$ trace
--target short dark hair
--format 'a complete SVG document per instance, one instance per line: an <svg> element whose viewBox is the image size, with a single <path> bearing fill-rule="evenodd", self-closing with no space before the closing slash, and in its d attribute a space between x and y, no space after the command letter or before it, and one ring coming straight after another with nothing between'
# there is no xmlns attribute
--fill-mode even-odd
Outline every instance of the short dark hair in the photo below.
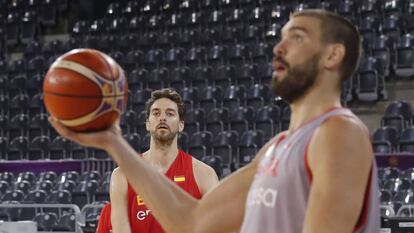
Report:
<svg viewBox="0 0 414 233"><path fill-rule="evenodd" d="M356 69L358 65L360 57L361 51L361 38L359 33L356 27L347 19L335 13L331 12L321 9L306 9L306 10L295 12L290 17L305 16L318 18L321 22L321 38L323 43L340 43L344 45L345 49L345 54L342 65L340 69L341 78L341 82L345 81L352 76Z"/></svg>
<svg viewBox="0 0 414 233"><path fill-rule="evenodd" d="M178 111L179 117L181 121L184 121L185 117L185 104L182 100L182 98L178 92L174 89L170 88L163 88L165 89L156 90L151 93L151 97L147 100L145 108L146 112L146 119L148 119L150 114L150 110L155 101L162 98L166 98L169 99L177 104Z"/></svg>

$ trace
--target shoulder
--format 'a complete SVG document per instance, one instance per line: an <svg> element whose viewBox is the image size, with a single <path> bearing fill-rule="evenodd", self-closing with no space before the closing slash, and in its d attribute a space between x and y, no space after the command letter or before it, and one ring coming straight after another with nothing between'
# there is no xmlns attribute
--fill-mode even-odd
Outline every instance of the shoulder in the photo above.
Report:
<svg viewBox="0 0 414 233"><path fill-rule="evenodd" d="M337 139L345 139L348 141L358 141L362 139L369 139L369 133L367 129L363 123L356 117L346 116L333 116L325 121L316 131L314 137L320 140L327 141L332 141L341 142Z"/></svg>
<svg viewBox="0 0 414 233"><path fill-rule="evenodd" d="M219 181L216 173L213 168L198 160L194 158L192 158L193 170L194 177L197 184L202 195L206 194L207 192L216 186Z"/></svg>
<svg viewBox="0 0 414 233"><path fill-rule="evenodd" d="M118 167L114 169L111 176L111 187L115 186L116 187L118 188L120 185L125 186L127 186L127 181L126 177L122 171L119 167Z"/></svg>
<svg viewBox="0 0 414 233"><path fill-rule="evenodd" d="M209 166L201 161L195 158L192 158L193 170L195 174L199 174L203 176L213 176L213 175L217 176L213 168Z"/></svg>
<svg viewBox="0 0 414 233"><path fill-rule="evenodd" d="M355 117L339 116L334 116L325 121L315 132L309 144L309 157L310 165L318 166L318 164L325 163L332 167L336 165L344 165L347 163L352 164L356 162L363 164L370 164L373 158L373 153L368 130L359 119Z"/></svg>

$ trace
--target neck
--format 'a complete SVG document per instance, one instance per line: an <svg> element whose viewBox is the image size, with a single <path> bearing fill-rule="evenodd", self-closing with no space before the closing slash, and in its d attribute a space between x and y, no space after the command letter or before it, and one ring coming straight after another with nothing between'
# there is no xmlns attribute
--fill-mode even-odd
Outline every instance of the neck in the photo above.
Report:
<svg viewBox="0 0 414 233"><path fill-rule="evenodd" d="M150 146L149 150L144 153L144 155L148 161L152 162L151 163L161 167L163 170L167 170L175 159L178 154L177 137L175 137L171 143L167 144L162 144L158 141L151 137Z"/></svg>
<svg viewBox="0 0 414 233"><path fill-rule="evenodd" d="M335 107L341 107L340 98L340 92L331 88L327 88L326 85L314 85L312 89L301 98L290 105L291 109L291 118L289 127L288 131L292 132L297 129L310 120L322 114L328 110Z"/></svg>

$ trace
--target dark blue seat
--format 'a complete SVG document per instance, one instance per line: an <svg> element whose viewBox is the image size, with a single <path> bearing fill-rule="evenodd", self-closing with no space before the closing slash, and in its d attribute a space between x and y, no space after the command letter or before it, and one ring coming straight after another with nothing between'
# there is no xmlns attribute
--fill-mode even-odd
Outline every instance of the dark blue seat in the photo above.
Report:
<svg viewBox="0 0 414 233"><path fill-rule="evenodd" d="M414 35L409 33L404 35L399 39L399 41L397 46L396 64L394 65L394 69L397 75L401 77L409 77L414 76Z"/></svg>
<svg viewBox="0 0 414 233"><path fill-rule="evenodd" d="M31 160L49 159L49 150L51 142L50 143L50 138L47 136L41 135L43 136L38 136L36 137L30 142L29 147L28 159Z"/></svg>
<svg viewBox="0 0 414 233"><path fill-rule="evenodd" d="M280 131L281 115L280 109L279 107L275 105L274 105L269 106L267 105L262 107L257 110L255 125L255 129L257 130L261 130L264 134L264 139L267 140L274 136L275 136L276 133Z"/></svg>
<svg viewBox="0 0 414 233"><path fill-rule="evenodd" d="M189 146L188 147L189 154L190 154L194 157L201 160L202 157L207 155L211 153L213 137L212 133L208 131L201 131L194 133L191 137L191 142Z"/></svg>
<svg viewBox="0 0 414 233"><path fill-rule="evenodd" d="M414 128L412 127L405 129L402 133L398 143L399 151L402 152L409 152L413 153L414 151Z"/></svg>
<svg viewBox="0 0 414 233"><path fill-rule="evenodd" d="M396 128L399 135L403 130L404 130L409 123L411 119L411 105L406 101L392 101L387 107L381 121L381 125L384 126L392 126Z"/></svg>
<svg viewBox="0 0 414 233"><path fill-rule="evenodd" d="M228 125L230 118L229 110L226 108L215 108L210 110L211 111L207 114L206 123L206 130L212 132L213 136L215 137L221 132L227 129L228 129Z"/></svg>
<svg viewBox="0 0 414 233"><path fill-rule="evenodd" d="M251 162L252 160L255 156L257 152L264 143L263 131L259 130L248 130L250 131L245 131L241 136L241 138L239 144L239 153L237 161L238 167L241 167Z"/></svg>
<svg viewBox="0 0 414 233"><path fill-rule="evenodd" d="M387 126L385 126L378 129L373 133L372 137L372 141L374 152L379 153L392 153L396 147L398 140L399 136L396 128Z"/></svg>
<svg viewBox="0 0 414 233"><path fill-rule="evenodd" d="M189 109L186 113L185 120L185 124L184 131L189 134L187 135L192 135L197 132L200 131L204 130L205 124L205 109L196 108L194 109Z"/></svg>
<svg viewBox="0 0 414 233"><path fill-rule="evenodd" d="M213 143L213 153L221 157L222 159L222 165L224 168L233 170L234 164L234 158L236 158L238 150L239 140L239 136L237 132L232 130L226 130L228 131L223 131L221 132L214 138Z"/></svg>

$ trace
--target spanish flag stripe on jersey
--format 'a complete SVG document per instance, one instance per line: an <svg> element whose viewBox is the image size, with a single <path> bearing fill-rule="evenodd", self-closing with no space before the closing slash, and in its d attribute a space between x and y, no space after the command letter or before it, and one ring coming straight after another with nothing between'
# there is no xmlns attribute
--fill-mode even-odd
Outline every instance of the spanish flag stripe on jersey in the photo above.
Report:
<svg viewBox="0 0 414 233"><path fill-rule="evenodd" d="M174 176L174 182L184 182L185 180L185 176L181 175L182 176Z"/></svg>

